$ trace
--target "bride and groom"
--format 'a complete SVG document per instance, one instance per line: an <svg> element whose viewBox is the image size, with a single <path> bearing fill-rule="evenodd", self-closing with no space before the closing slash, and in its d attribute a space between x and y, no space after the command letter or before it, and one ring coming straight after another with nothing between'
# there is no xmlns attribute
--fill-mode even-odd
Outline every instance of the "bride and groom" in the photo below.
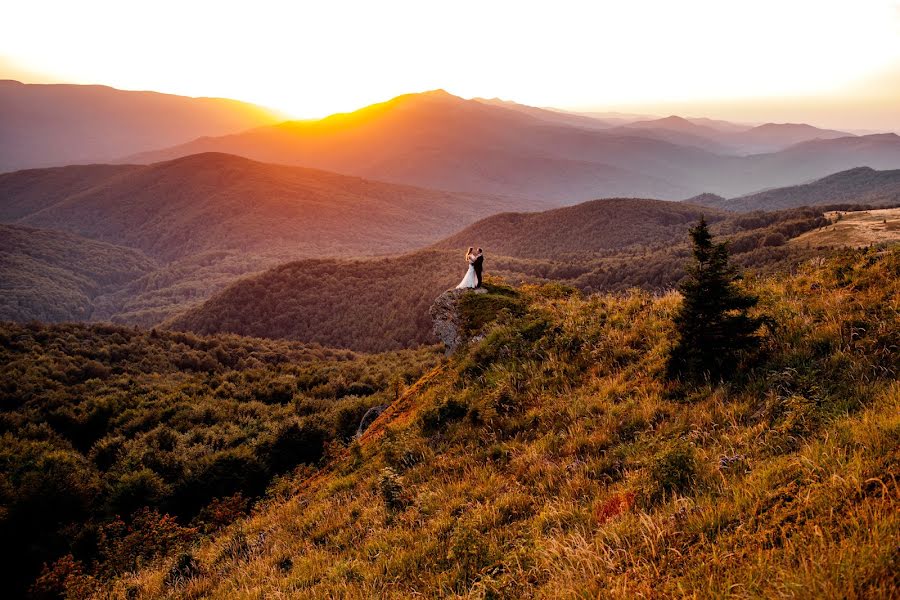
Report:
<svg viewBox="0 0 900 600"><path fill-rule="evenodd" d="M481 288L483 264L484 259L482 249L478 248L476 252L474 247L470 247L466 254L466 260L469 266L463 279L455 289Z"/></svg>

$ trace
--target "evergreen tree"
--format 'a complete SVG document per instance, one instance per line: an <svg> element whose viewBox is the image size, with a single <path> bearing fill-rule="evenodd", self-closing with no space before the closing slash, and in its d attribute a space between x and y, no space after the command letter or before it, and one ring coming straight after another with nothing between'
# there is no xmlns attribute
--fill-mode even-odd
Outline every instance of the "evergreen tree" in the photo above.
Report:
<svg viewBox="0 0 900 600"><path fill-rule="evenodd" d="M728 251L725 243L714 243L704 218L690 230L693 247L694 263L688 267L688 276L679 287L684 299L675 319L679 339L670 357L668 367L669 377L695 380L706 379L718 380L731 374L736 366L741 352L754 349L760 340L755 334L763 320L749 316L748 310L756 305L758 299L742 291L735 283L741 276L729 263Z"/></svg>

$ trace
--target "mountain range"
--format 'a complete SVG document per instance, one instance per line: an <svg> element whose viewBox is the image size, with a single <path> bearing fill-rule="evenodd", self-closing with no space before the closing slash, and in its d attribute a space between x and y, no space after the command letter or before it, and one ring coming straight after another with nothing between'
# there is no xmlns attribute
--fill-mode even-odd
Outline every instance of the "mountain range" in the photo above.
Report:
<svg viewBox="0 0 900 600"><path fill-rule="evenodd" d="M859 167L830 175L807 184L771 189L739 197L727 199L711 194L706 194L692 198L688 202L736 212L767 211L803 206L815 206L833 204L858 204L872 206L895 206L900 204L900 169L879 171L868 167Z"/></svg>
<svg viewBox="0 0 900 600"><path fill-rule="evenodd" d="M152 162L206 151L226 152L268 162L303 165L393 182L439 189L539 198L567 205L599 197L686 198L702 192L713 192L727 197L754 192L761 188L792 184L856 166L887 168L900 164L900 138L892 134L858 136L806 126L769 124L743 131L725 131L677 117L603 129L603 122L586 122L552 111L504 103L466 100L441 91L405 95L352 113L336 115L317 121L287 122L226 136L204 138L162 150L127 157L131 162ZM741 149L778 148L774 153L740 155Z"/></svg>
<svg viewBox="0 0 900 600"><path fill-rule="evenodd" d="M196 98L141 91L127 91L96 85L46 84L26 84L10 80L0 80L0 172L29 168L93 162L109 162L119 157L152 148L168 146L201 136L216 136L275 123L283 118L278 113L252 104L219 98Z"/></svg>

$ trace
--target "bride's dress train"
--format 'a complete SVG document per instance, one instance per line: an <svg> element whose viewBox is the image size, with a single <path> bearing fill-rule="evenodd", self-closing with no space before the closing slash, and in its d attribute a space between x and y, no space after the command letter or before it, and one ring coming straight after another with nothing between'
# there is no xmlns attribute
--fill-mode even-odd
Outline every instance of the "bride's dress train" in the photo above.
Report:
<svg viewBox="0 0 900 600"><path fill-rule="evenodd" d="M474 265L470 264L466 273L464 277L460 283L456 286L456 290L457 289L477 288L477 276L475 272Z"/></svg>

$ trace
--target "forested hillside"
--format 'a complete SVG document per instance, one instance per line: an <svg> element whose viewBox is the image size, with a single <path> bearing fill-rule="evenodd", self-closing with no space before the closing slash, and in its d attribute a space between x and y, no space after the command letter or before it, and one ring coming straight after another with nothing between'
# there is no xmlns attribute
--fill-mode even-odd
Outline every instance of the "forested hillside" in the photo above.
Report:
<svg viewBox="0 0 900 600"><path fill-rule="evenodd" d="M229 336L207 337L109 326L1 324L0 329L0 469L0 578L7 593L17 595L38 576L42 564L70 554L99 578L129 571L245 514L259 496L297 465L315 465L335 442L349 440L368 408L390 401L437 361L431 350L365 356L313 346Z"/></svg>
<svg viewBox="0 0 900 600"><path fill-rule="evenodd" d="M575 207L533 214L507 214L489 218L431 249L387 259L360 261L309 260L286 264L237 282L213 298L167 323L172 328L206 333L223 332L306 341L367 351L396 349L433 341L426 309L439 293L457 284L465 272L464 251L470 245L481 245L486 252L485 273L514 283L554 281L569 284L587 292L621 290L636 286L655 291L673 287L683 275L683 263L689 253L686 232L702 211L678 203L625 199L590 202ZM711 212L716 231L728 235L738 264L764 272L785 268L819 253L802 245L787 246L786 240L826 224L821 212L810 209L727 217ZM631 233L618 226L618 219L636 225Z"/></svg>
<svg viewBox="0 0 900 600"><path fill-rule="evenodd" d="M726 218L727 213L711 208L673 202L630 198L599 199L574 206L535 213L504 213L483 219L438 243L437 247L451 249L465 248L473 244L486 249L492 254L520 258L558 259L594 256L599 253L623 250L630 247L661 247L676 241L683 241L686 229L704 214L709 222L717 222Z"/></svg>
<svg viewBox="0 0 900 600"><path fill-rule="evenodd" d="M807 263L796 274L745 280L743 288L760 299L752 314L769 322L759 333L759 350L742 354L737 374L725 381L693 383L666 379L666 364L676 336L673 318L681 301L676 294L656 296L643 292L581 297L555 285L523 288L516 293L522 310L501 314L481 332L486 337L459 351L387 410L363 436L312 476L296 475L286 496L273 495L257 513L193 545L185 543L137 573L116 576L101 586L100 598L278 597L405 598L413 596L436 597L550 598L721 597L724 591L736 597L893 598L900 586L897 544L900 528L897 475L900 464L900 311L900 251L867 249ZM81 565L68 562L54 571L69 589L97 586Z"/></svg>
<svg viewBox="0 0 900 600"><path fill-rule="evenodd" d="M158 265L139 251L92 240L63 232L0 224L0 320L30 321L88 320L92 317L95 298L132 282L156 269Z"/></svg>
<svg viewBox="0 0 900 600"><path fill-rule="evenodd" d="M704 198L695 198L687 201L719 209L738 212L767 211L784 209L803 206L819 206L839 203L878 206L894 206L900 204L900 170L884 170L880 171L867 167L859 167L830 175L807 184L771 189L748 195L729 199L708 195Z"/></svg>
<svg viewBox="0 0 900 600"><path fill-rule="evenodd" d="M56 253L51 261L37 262L20 243L4 247L4 271L7 281L28 281L28 288L4 303L4 317L24 322L37 316L47 320L105 320L151 326L211 296L244 274L259 272L285 262L307 257L341 257L397 254L426 246L480 218L499 211L547 206L535 201L435 191L385 183L304 168L267 164L222 154L204 154L147 166L88 165L0 174L0 222L68 233L132 249L122 257L126 262L143 252L142 262L156 266L133 278L86 293L85 284L59 281L87 265L103 261L106 244L83 244L78 254ZM39 236L48 239L61 234L36 233L32 245L40 245ZM98 248L97 258L84 254L91 248Z"/></svg>

